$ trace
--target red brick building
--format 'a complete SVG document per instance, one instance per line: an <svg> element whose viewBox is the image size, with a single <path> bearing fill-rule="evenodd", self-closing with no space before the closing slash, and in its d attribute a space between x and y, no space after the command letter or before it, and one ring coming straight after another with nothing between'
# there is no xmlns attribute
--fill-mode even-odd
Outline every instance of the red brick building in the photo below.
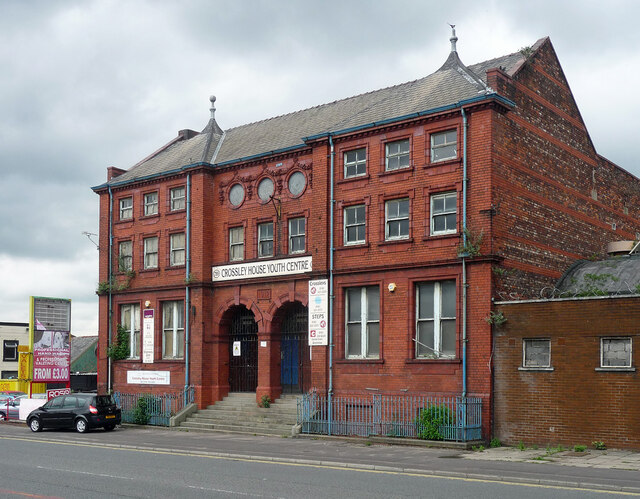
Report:
<svg viewBox="0 0 640 499"><path fill-rule="evenodd" d="M358 395L364 393L470 395L482 397L484 436L490 432L492 331L487 321L494 296L527 296L556 281L571 261L603 251L607 241L634 238L639 231L640 181L596 153L549 39L542 39L526 50L467 67L459 60L454 32L450 56L438 70L425 78L224 131L213 115L202 133L188 130L128 170L110 168L107 183L93 188L100 196L100 331L99 388L133 392L151 387L139 385L145 373L154 378L154 390L171 391L193 384L199 406L206 406L233 391L249 391L276 398L284 391L316 391ZM333 346L306 346L310 280L328 279L331 290L329 330ZM119 323L130 329L130 358L110 363L105 355ZM141 341L145 313L149 334Z"/></svg>
<svg viewBox="0 0 640 499"><path fill-rule="evenodd" d="M524 301L498 304L499 309L508 321L496 331L495 344L494 435L506 444L516 445L520 442L530 445L590 445L597 440L612 448L640 448L640 384L636 370L638 355L632 344L638 337L637 319L640 313L640 301L637 296L608 296L601 297Z"/></svg>

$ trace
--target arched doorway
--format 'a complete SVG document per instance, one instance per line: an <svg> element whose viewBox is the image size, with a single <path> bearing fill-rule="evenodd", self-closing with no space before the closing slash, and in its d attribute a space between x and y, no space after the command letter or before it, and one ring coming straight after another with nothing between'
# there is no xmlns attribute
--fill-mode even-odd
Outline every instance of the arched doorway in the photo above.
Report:
<svg viewBox="0 0 640 499"><path fill-rule="evenodd" d="M308 341L308 309L297 301L283 309L280 327L281 337L281 385L283 393L300 393L306 390L310 379L310 365Z"/></svg>
<svg viewBox="0 0 640 499"><path fill-rule="evenodd" d="M258 327L253 313L244 307L236 307L230 322L229 335L229 378L230 392L256 392L258 376Z"/></svg>

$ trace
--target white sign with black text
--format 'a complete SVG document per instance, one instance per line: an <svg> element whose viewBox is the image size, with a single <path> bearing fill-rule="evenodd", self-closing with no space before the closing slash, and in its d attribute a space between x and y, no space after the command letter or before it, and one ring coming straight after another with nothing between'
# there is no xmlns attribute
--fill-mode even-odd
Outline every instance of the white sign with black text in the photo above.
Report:
<svg viewBox="0 0 640 499"><path fill-rule="evenodd" d="M308 292L309 300L308 312L309 342L309 346L328 346L328 279L319 280L309 281L309 288Z"/></svg>
<svg viewBox="0 0 640 499"><path fill-rule="evenodd" d="M269 277L307 273L312 271L312 256L283 259L234 264L212 267L212 281L216 282L223 281Z"/></svg>
<svg viewBox="0 0 640 499"><path fill-rule="evenodd" d="M143 312L143 323L142 346L142 363L153 363L154 359L154 331L155 327L154 314L154 309L145 309Z"/></svg>
<svg viewBox="0 0 640 499"><path fill-rule="evenodd" d="M135 371L129 370L127 373L127 383L130 384L164 385L170 385L170 371Z"/></svg>

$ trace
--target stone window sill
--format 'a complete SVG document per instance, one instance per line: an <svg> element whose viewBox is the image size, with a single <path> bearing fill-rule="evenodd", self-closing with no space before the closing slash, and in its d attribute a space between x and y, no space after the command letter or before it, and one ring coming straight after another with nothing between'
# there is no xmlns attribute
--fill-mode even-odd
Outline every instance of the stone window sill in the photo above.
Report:
<svg viewBox="0 0 640 499"><path fill-rule="evenodd" d="M598 367L594 370L600 372L635 372L637 368L633 367Z"/></svg>

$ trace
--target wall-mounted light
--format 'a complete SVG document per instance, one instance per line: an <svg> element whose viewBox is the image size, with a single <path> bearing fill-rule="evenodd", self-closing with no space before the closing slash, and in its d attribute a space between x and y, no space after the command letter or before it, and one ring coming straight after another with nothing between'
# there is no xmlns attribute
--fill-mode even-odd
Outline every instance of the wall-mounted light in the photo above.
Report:
<svg viewBox="0 0 640 499"><path fill-rule="evenodd" d="M150 300L146 300L145 303L145 308L149 308L151 304L151 301Z"/></svg>
<svg viewBox="0 0 640 499"><path fill-rule="evenodd" d="M393 293L396 289L397 287L396 283L389 283L388 288L389 292Z"/></svg>

